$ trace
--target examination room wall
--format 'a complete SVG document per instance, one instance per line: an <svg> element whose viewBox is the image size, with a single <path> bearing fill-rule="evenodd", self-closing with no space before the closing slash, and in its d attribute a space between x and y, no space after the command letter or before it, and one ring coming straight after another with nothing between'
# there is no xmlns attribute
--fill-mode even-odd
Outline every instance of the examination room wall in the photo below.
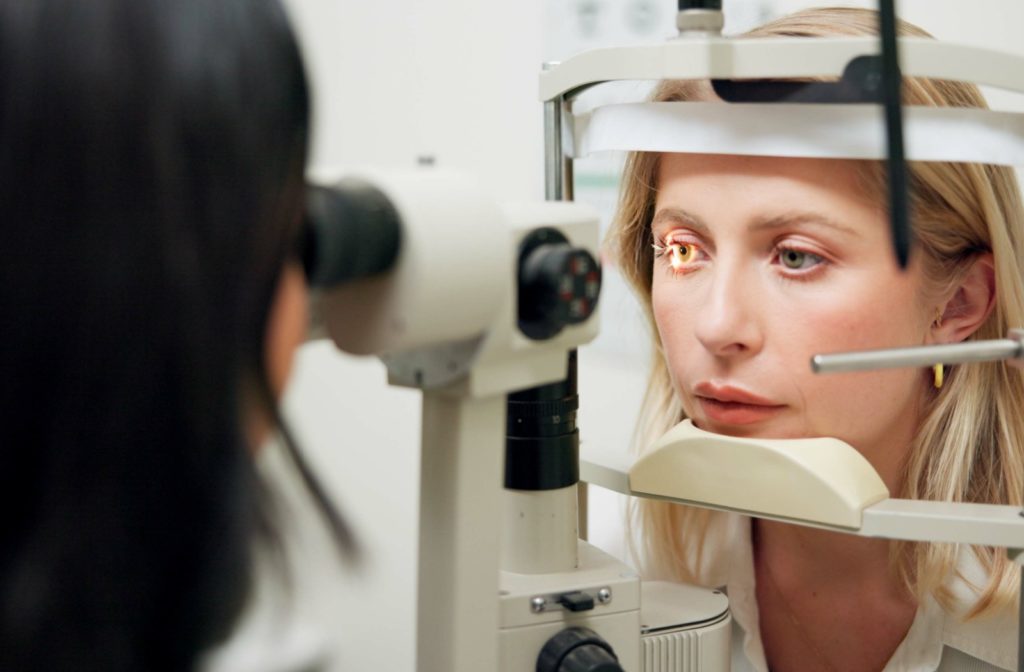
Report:
<svg viewBox="0 0 1024 672"><path fill-rule="evenodd" d="M411 169L422 163L473 174L487 192L502 201L543 198L542 114L537 95L537 71L544 60L563 60L582 49L666 39L673 33L675 0L435 0L285 0L301 39L315 93L313 164L319 168L363 166ZM413 670L420 411L418 392L387 387L381 363L341 354L325 341L303 346L284 408L308 457L353 525L365 553L359 567L338 565L312 512L302 501L274 449L266 452L263 464L279 483L290 512L287 528L293 542L297 617L311 627L310 647L319 639L334 655L337 669ZM632 299L612 270L602 300L602 336L581 353L581 431L584 443L601 439L626 447L642 390L649 340ZM903 0L900 13L944 39L1022 51L1018 26L1024 26L1024 4L1018 0L992 0L970 3L936 0ZM606 227L615 199L620 156L588 158L577 165L577 198L597 206ZM818 4L875 5L871 2L815 3L786 0L725 0L728 32L738 32L788 11ZM621 500L593 493L592 521L618 519ZM598 544L621 550L619 526L597 525L591 532ZM992 99L1000 107L1024 109L1019 99L997 93Z"/></svg>

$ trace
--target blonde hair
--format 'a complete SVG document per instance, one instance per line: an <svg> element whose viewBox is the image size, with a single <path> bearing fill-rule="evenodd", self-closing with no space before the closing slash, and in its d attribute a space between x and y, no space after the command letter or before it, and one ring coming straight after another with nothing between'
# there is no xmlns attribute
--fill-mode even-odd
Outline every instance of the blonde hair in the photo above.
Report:
<svg viewBox="0 0 1024 672"><path fill-rule="evenodd" d="M1019 373L1000 362L947 368L945 386L926 400L924 420L910 450L896 498L1021 505L1024 497L1024 384ZM993 251L997 292L993 312L970 340L1002 338L1010 327L1024 324L1022 221L1021 199L1014 172L1010 168L976 164L914 162L908 164L914 232L928 282L938 292L953 290L979 253ZM659 154L635 152L627 157L618 210L608 239L615 262L640 299L652 329L654 360L635 440L640 451L685 416L673 390L651 308L652 250L650 223L653 217ZM713 572L727 550L713 532L725 524L725 514L649 500L636 500L631 521L640 527L645 571L656 577L718 586L725 581ZM957 568L957 545L892 542L893 568L910 593L919 599L931 593L948 611L955 606L949 580ZM764 25L746 35L752 37L864 36L877 34L877 13L868 10L831 8L803 11ZM1002 610L1015 601L1019 574L1002 549L971 547L990 578L986 585L973 586L977 599L964 616L969 618ZM903 98L907 105L987 107L979 90L974 85L938 80L906 79ZM652 95L656 101L683 101L709 97L707 82L664 81ZM885 166L879 162L858 162L872 193L886 194ZM898 29L901 35L928 36L925 32L902 21Z"/></svg>

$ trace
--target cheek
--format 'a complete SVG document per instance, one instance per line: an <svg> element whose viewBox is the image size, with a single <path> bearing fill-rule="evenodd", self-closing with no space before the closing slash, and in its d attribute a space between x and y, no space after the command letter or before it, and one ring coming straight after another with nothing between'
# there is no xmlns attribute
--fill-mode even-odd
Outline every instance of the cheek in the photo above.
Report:
<svg viewBox="0 0 1024 672"><path fill-rule="evenodd" d="M673 315L671 295L666 293L662 283L656 279L652 282L651 297L652 311L659 334L664 334L666 330L672 330L671 319ZM666 340L662 338L663 343Z"/></svg>
<svg viewBox="0 0 1024 672"><path fill-rule="evenodd" d="M292 369L295 351L305 339L308 320L308 291L304 275L297 265L289 263L282 272L268 320L266 339L266 366L271 390L277 398L280 398Z"/></svg>
<svg viewBox="0 0 1024 672"><path fill-rule="evenodd" d="M682 364L688 360L687 354L691 345L697 343L693 337L693 321L696 315L695 306L687 304L685 293L673 290L670 282L665 282L655 278L652 284L651 302L653 315L658 335L668 366L673 385L678 389L676 381L683 377Z"/></svg>
<svg viewBox="0 0 1024 672"><path fill-rule="evenodd" d="M845 291L806 295L795 304L779 300L777 305L788 307L785 314L778 315L774 320L777 331L785 334L791 342L803 343L810 355L839 351L912 346L922 344L926 331L926 321L920 319L917 293L909 286L893 283L876 291L865 291L866 287L850 288Z"/></svg>
<svg viewBox="0 0 1024 672"><path fill-rule="evenodd" d="M858 449L881 474L888 475L894 474L892 466L901 462L920 422L921 403L926 392L925 374L920 370L906 369L887 370L817 376L803 387L804 403L801 413L803 420L799 433L808 436L831 436L844 441Z"/></svg>
<svg viewBox="0 0 1024 672"><path fill-rule="evenodd" d="M773 329L777 362L784 363L793 393L799 397L810 434L836 436L856 445L878 442L880 428L890 431L905 418L911 418L923 392L924 375L920 369L894 369L835 374L813 374L808 363L814 354L916 345L923 341L924 331L917 314L915 293L895 285L890 293L859 294L857 301L806 300L800 319L775 319Z"/></svg>

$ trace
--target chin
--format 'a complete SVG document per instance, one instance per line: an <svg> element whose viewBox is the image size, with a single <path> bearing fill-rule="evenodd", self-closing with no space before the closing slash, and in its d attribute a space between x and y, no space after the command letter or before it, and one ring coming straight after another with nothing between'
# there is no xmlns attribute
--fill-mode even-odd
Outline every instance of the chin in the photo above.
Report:
<svg viewBox="0 0 1024 672"><path fill-rule="evenodd" d="M791 439L808 438L812 436L805 431L794 427L789 422L769 421L745 424L733 424L718 422L704 418L692 417L691 419L695 426L704 431L738 438Z"/></svg>

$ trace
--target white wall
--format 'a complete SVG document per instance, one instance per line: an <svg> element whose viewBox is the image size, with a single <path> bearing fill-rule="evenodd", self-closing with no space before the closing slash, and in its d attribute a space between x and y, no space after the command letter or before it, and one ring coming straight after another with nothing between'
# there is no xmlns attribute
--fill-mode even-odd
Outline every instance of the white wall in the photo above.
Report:
<svg viewBox="0 0 1024 672"><path fill-rule="evenodd" d="M315 91L314 163L320 165L361 165L411 167L421 155L436 156L437 165L473 173L500 199L543 198L542 107L538 100L537 73L542 62L542 0L518 0L511 2L384 0L291 0L287 3L302 40Z"/></svg>

